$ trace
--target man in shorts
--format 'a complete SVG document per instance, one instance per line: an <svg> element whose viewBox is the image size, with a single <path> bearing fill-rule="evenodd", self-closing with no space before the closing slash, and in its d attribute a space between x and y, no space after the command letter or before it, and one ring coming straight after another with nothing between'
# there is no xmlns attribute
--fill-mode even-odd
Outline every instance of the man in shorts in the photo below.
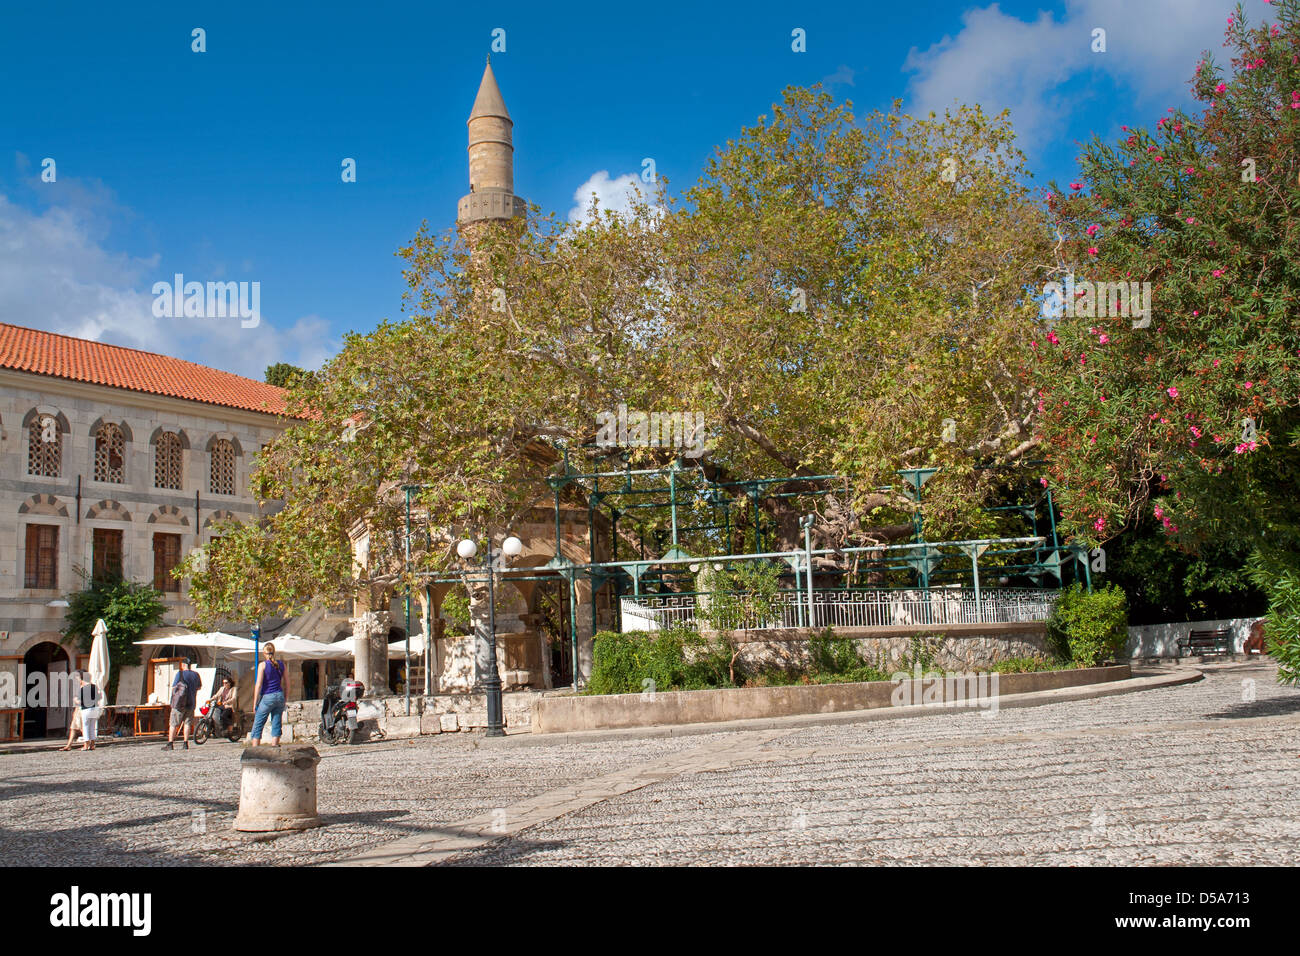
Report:
<svg viewBox="0 0 1300 956"><path fill-rule="evenodd" d="M178 727L183 727L183 747L188 750L188 740L192 724L198 693L201 686L201 678L191 667L191 662L188 658L181 661L171 689L171 714L168 741L161 749L174 750L174 740Z"/></svg>

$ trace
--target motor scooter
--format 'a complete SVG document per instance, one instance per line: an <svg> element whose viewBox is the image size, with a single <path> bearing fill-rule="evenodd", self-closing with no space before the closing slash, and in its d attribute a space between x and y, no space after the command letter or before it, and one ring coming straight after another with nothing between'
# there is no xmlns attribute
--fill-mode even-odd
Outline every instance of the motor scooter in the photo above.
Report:
<svg viewBox="0 0 1300 956"><path fill-rule="evenodd" d="M322 702L319 738L333 746L346 742L352 744L359 742L357 702L364 692L364 685L358 681L351 679L342 681L339 685L329 687Z"/></svg>

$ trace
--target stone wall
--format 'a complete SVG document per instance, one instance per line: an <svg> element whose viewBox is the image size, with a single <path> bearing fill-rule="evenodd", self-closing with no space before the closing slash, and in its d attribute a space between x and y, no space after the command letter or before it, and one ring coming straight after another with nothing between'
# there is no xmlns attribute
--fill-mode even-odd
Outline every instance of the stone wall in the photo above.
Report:
<svg viewBox="0 0 1300 956"><path fill-rule="evenodd" d="M835 628L835 637L853 639L864 659L886 670L901 669L912 652L913 638L919 636L938 667L947 670L965 670L990 665L1013 658L1050 656L1044 623L1006 623L1002 624L969 624L937 626L869 627ZM806 628L751 630L744 632L745 640L739 642L740 660L748 666L762 668L775 667L787 670L803 670L809 663L809 638L821 631ZM710 638L714 632L705 632Z"/></svg>
<svg viewBox="0 0 1300 956"><path fill-rule="evenodd" d="M1259 618L1241 618L1138 626L1129 626L1128 631L1129 637L1124 652L1127 657L1134 659L1157 658L1175 658L1179 656L1178 641L1185 639L1191 630L1215 630L1227 627L1232 633L1232 645L1234 654L1241 654L1251 626Z"/></svg>
<svg viewBox="0 0 1300 956"><path fill-rule="evenodd" d="M405 696L363 698L358 704L362 739L396 739L435 734L485 730L487 726L487 702L484 694L441 694L428 696L411 696L408 716ZM288 702L283 718L283 742L318 741L321 700ZM533 690L503 694L503 711L506 727L510 729L528 728L531 722L532 702L543 695ZM269 740L269 723L263 738Z"/></svg>

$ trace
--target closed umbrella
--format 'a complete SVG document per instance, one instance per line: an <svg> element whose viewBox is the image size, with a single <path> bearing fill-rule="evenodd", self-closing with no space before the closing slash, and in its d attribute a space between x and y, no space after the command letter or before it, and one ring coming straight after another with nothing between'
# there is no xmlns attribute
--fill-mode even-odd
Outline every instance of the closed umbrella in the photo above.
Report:
<svg viewBox="0 0 1300 956"><path fill-rule="evenodd" d="M91 680L99 689L101 694L106 694L110 672L110 664L109 649L107 639L107 626L102 618L97 621L93 631L93 641L88 666Z"/></svg>

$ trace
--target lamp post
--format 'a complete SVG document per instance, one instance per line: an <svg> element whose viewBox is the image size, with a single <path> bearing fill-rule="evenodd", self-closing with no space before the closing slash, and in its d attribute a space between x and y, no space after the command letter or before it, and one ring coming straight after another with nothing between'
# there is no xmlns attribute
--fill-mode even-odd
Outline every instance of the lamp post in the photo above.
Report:
<svg viewBox="0 0 1300 956"><path fill-rule="evenodd" d="M502 701L502 689L496 649L495 618L495 592L494 587L495 571L490 533L487 537L487 552L484 563L488 573L489 599L489 624L487 674L483 680L486 699L488 724L486 736L495 737L505 736ZM472 539L466 538L457 543L457 553L462 559L471 560L477 553L477 545ZM502 553L507 557L517 556L522 550L522 541L511 534L502 544Z"/></svg>

